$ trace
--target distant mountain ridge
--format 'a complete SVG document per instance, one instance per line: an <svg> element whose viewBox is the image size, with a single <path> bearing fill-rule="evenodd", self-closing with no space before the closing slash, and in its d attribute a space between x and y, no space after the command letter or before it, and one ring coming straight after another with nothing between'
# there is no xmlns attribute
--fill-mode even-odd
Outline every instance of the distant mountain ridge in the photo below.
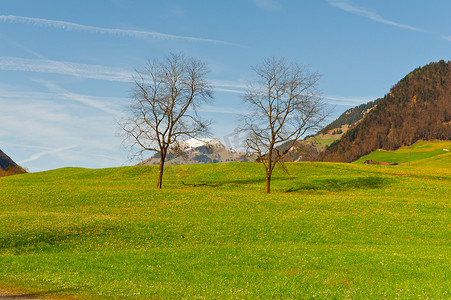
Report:
<svg viewBox="0 0 451 300"><path fill-rule="evenodd" d="M244 152L227 147L218 140L214 139L194 139L194 138L182 142L179 144L177 149L173 148L169 150L166 159L165 164L173 165L186 164L213 163L222 163L236 161L250 161L255 160ZM139 165L158 165L160 162L160 156L156 154L138 164Z"/></svg>
<svg viewBox="0 0 451 300"><path fill-rule="evenodd" d="M420 140L451 140L451 61L446 62L442 60L437 63L431 63L423 67L415 69L394 86L387 95L377 101L376 105L353 127L346 132L341 138L333 143L323 152L319 156L319 160L326 161L332 161L351 162L377 149L394 150L402 146L409 146Z"/></svg>

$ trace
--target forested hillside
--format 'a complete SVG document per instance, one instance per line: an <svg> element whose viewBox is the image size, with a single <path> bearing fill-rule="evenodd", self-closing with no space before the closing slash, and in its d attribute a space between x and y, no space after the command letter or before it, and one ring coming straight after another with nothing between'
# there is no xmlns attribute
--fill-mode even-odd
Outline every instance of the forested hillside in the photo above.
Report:
<svg viewBox="0 0 451 300"><path fill-rule="evenodd" d="M343 135L341 139L336 141L324 152L320 154L319 159L323 161L335 161L350 162L377 149L394 150L402 146L411 145L419 140L431 140L435 139L444 140L451 139L450 115L451 111L451 62L442 61L435 63L431 63L410 73L391 89L390 93L380 100L375 108L368 113L362 121Z"/></svg>
<svg viewBox="0 0 451 300"><path fill-rule="evenodd" d="M2 151L0 149L0 177L3 176L16 174L25 173L25 170L19 166L7 155Z"/></svg>
<svg viewBox="0 0 451 300"><path fill-rule="evenodd" d="M321 131L325 133L332 129L340 128L344 125L353 125L357 122L361 120L369 111L374 108L381 99L376 100L366 103L347 110L338 118L327 126Z"/></svg>

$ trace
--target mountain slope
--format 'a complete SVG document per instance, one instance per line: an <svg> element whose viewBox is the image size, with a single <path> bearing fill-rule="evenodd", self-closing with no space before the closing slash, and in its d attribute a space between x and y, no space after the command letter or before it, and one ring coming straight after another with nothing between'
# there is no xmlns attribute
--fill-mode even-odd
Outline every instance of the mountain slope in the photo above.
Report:
<svg viewBox="0 0 451 300"><path fill-rule="evenodd" d="M1 150L0 151L0 176L11 175L16 174L25 173L25 170L23 169L18 165L7 155Z"/></svg>
<svg viewBox="0 0 451 300"><path fill-rule="evenodd" d="M444 140L451 139L451 62L442 61L435 63L431 63L410 73L391 89L390 93L380 100L375 108L368 112L358 124L343 135L341 139L336 141L324 152L320 154L319 159L323 161L334 161L351 162L377 149L394 150L402 146L409 146L419 140L431 140L435 139Z"/></svg>
<svg viewBox="0 0 451 300"><path fill-rule="evenodd" d="M365 117L365 115L375 108L381 99L376 99L375 101L371 101L367 103L363 104L347 110L342 114L334 121L325 127L320 133L326 133L330 131L335 131L338 135L340 130L343 126L347 127L351 127L357 123Z"/></svg>
<svg viewBox="0 0 451 300"><path fill-rule="evenodd" d="M13 168L18 166L11 158L2 151L0 149L0 170L6 170L9 168Z"/></svg>
<svg viewBox="0 0 451 300"><path fill-rule="evenodd" d="M219 140L213 139L190 139L180 143L178 149L173 148L167 153L165 164L173 165L184 164L213 163L220 163L236 161L245 161L254 160L245 153L241 151L230 148L222 144ZM151 157L139 163L138 165L158 165L160 162L160 156L156 154Z"/></svg>
<svg viewBox="0 0 451 300"><path fill-rule="evenodd" d="M283 159L285 162L308 161L316 160L319 154L325 150L331 144L338 139L351 128L360 122L365 116L369 112L376 107L380 99L366 103L347 110L331 123L314 136L310 136L301 141L296 142L293 147ZM284 151L290 142L288 142L278 147L280 150Z"/></svg>

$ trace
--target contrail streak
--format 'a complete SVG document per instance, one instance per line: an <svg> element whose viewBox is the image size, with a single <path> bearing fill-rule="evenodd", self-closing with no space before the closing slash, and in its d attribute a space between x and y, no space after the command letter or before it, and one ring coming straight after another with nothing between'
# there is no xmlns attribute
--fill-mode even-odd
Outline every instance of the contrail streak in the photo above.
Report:
<svg viewBox="0 0 451 300"><path fill-rule="evenodd" d="M21 23L33 25L33 26L48 27L65 30L72 31L88 32L116 36L123 36L141 39L146 39L177 40L185 40L189 41L211 43L235 46L240 46L240 45L224 41L212 39L201 38L186 36L180 36L156 32L132 30L99 27L93 26L89 26L70 22L37 18L27 17L12 15L0 15L0 22Z"/></svg>

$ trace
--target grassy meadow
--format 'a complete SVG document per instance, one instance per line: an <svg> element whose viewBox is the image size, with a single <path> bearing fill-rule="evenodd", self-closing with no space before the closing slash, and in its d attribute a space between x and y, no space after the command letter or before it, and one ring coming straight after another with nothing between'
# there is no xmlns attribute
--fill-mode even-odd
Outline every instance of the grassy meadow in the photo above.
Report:
<svg viewBox="0 0 451 300"><path fill-rule="evenodd" d="M49 297L70 295L82 299L111 298L261 298L298 298L337 299L399 298L440 299L451 298L451 267L450 168L387 166L309 162L285 164L289 173L277 168L272 181L272 195L264 194L264 168L256 163L243 163L167 166L162 190L155 190L157 167L143 166L102 169L69 168L0 178L0 287L17 287Z"/></svg>
<svg viewBox="0 0 451 300"><path fill-rule="evenodd" d="M398 163L402 165L409 165L409 158L411 166L442 168L444 167L451 168L451 156L449 155L451 150L451 141L437 141L433 142L425 141L419 141L412 146L402 147L394 151L377 150L355 161L355 163L362 163L367 160L374 160L379 162Z"/></svg>

